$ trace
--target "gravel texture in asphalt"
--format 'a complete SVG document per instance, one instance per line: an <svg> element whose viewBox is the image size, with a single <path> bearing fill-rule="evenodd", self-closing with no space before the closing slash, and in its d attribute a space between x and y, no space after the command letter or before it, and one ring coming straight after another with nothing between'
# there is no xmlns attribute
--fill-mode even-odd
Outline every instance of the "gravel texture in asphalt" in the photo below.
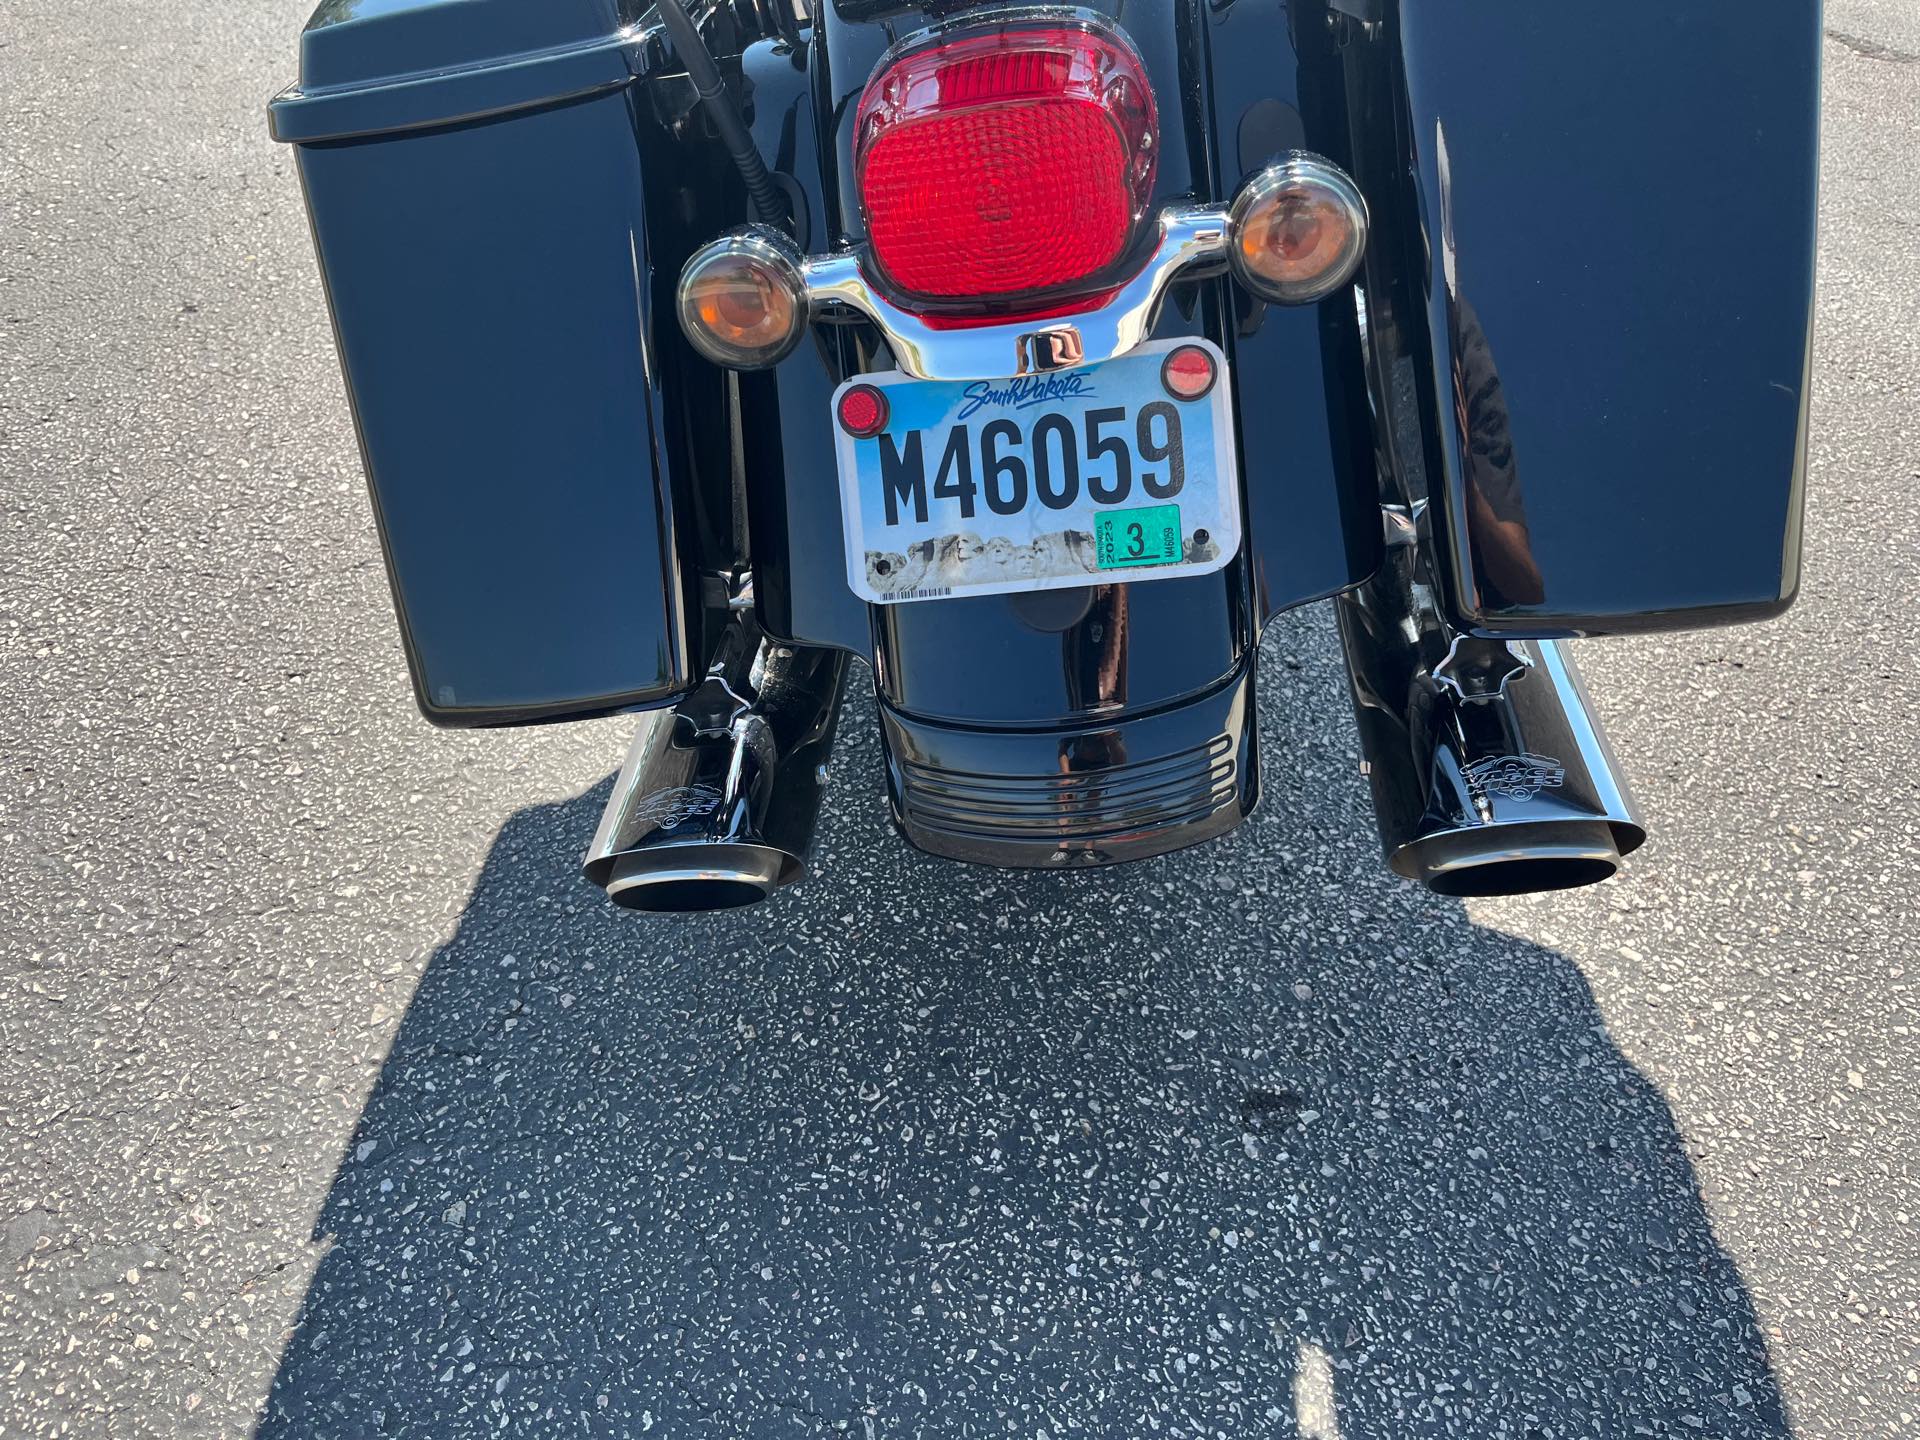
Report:
<svg viewBox="0 0 1920 1440"><path fill-rule="evenodd" d="M1580 893L1461 905L1393 880L1378 861L1329 615L1319 606L1283 618L1263 647L1265 806L1227 841L1109 874L995 874L918 856L885 825L870 702L849 705L813 880L759 911L672 922L614 912L575 873L630 722L482 734L434 733L412 710L289 155L265 139L263 100L288 73L303 5L5 0L0 46L0 1433L9 1436L768 1436L1871 1437L1920 1434L1914 951L1920 854L1920 23L1904 0L1829 6L1823 253L1806 582L1799 607L1770 627L1581 646L1579 654L1654 832L1624 879Z"/></svg>

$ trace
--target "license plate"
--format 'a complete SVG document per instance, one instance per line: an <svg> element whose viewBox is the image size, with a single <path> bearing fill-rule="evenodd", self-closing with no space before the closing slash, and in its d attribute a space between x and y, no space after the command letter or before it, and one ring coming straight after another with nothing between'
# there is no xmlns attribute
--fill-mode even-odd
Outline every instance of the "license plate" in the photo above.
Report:
<svg viewBox="0 0 1920 1440"><path fill-rule="evenodd" d="M880 604L1140 581L1208 573L1226 566L1240 544L1240 508L1225 359L1211 343L1182 339L1156 343L1105 363L1014 379L970 382L920 381L895 372L857 376L835 391L834 409L849 584L865 600ZM1214 358L1217 377L1207 395L1177 400L1161 382L1162 363L1169 350L1202 343ZM879 388L887 403L886 429L858 440L838 423L840 394L856 385Z"/></svg>

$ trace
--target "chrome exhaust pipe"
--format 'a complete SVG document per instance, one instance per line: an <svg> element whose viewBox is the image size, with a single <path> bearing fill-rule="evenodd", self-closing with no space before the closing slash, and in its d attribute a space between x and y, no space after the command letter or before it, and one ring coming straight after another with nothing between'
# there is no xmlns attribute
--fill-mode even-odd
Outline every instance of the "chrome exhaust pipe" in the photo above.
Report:
<svg viewBox="0 0 1920 1440"><path fill-rule="evenodd" d="M1337 608L1367 775L1388 864L1395 872L1449 896L1492 896L1569 888L1606 880L1647 836L1571 660L1558 641L1488 641L1452 632L1439 616L1426 587L1413 582L1414 546L1394 552L1375 580L1339 600Z"/></svg>
<svg viewBox="0 0 1920 1440"><path fill-rule="evenodd" d="M645 715L584 860L583 872L623 908L654 912L704 912L755 904L804 876L820 808L847 665L844 651L781 645L765 638L745 615L735 614L702 686L673 709Z"/></svg>

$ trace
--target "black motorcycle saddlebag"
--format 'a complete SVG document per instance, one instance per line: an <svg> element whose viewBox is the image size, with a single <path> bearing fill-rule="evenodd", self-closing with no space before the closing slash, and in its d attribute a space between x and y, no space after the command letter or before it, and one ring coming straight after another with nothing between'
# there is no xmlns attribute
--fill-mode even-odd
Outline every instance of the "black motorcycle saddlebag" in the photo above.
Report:
<svg viewBox="0 0 1920 1440"><path fill-rule="evenodd" d="M1405 2L1367 9L1384 16L1346 47L1358 173L1376 215L1367 300L1384 395L1419 407L1394 429L1429 441L1396 446L1397 468L1426 500L1444 605L1454 623L1484 635L1565 636L1669 629L1768 619L1792 602L1799 580L1813 313L1821 25L1819 0L1553 5L1521 0L1445 5Z"/></svg>
<svg viewBox="0 0 1920 1440"><path fill-rule="evenodd" d="M301 81L272 104L274 137L294 144L419 706L434 723L459 726L530 722L665 704L686 691L700 646L700 613L677 534L693 522L685 475L660 421L647 217L635 123L638 5L629 0L566 0L504 5L484 0L326 0L303 35Z"/></svg>

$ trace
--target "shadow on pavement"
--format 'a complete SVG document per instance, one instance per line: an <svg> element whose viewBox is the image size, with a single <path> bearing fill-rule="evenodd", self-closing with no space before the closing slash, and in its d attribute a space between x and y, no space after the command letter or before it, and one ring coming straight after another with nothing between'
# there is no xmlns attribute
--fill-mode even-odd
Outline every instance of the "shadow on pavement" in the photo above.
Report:
<svg viewBox="0 0 1920 1440"><path fill-rule="evenodd" d="M606 790L519 813L503 828L455 936L430 962L316 1226L328 1242L261 1422L261 1436L1049 1436L1557 1437L1785 1436L1789 1429L1742 1280L1713 1237L1666 1103L1611 1044L1582 977L1564 957L1470 925L1462 909L1383 876L1366 824L1342 696L1274 663L1286 701L1266 707L1267 808L1250 827L1209 849L1113 872L1066 876L973 871L911 854L878 815L877 759L857 705L844 722L837 801L814 879L757 911L674 922L615 913L574 871Z"/></svg>

